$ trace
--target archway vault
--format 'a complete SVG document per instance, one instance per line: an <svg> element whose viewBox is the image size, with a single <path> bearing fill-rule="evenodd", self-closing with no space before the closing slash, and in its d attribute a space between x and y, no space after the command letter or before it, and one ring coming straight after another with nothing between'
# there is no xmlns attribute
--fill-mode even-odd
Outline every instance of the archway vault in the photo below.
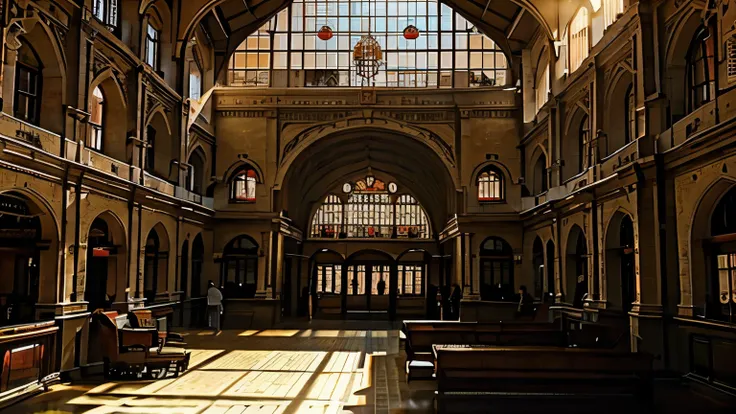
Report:
<svg viewBox="0 0 736 414"><path fill-rule="evenodd" d="M453 177L455 173L428 144L396 131L364 127L360 128L350 128L332 133L308 144L293 152L292 159L283 163L275 187L281 190L283 207L298 226L308 228L314 206L322 202L327 194L339 187L343 182L353 180L370 169L377 178L396 180L401 192L412 194L425 209L433 229L443 228L449 214L454 208L456 181Z"/></svg>

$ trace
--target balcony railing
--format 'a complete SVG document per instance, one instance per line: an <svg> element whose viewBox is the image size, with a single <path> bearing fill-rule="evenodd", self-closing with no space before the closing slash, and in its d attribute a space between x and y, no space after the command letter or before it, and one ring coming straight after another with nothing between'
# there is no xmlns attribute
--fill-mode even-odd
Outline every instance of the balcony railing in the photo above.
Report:
<svg viewBox="0 0 736 414"><path fill-rule="evenodd" d="M154 176L144 171L144 186L155 190L160 192L171 196L175 196L175 185L174 185L163 179Z"/></svg>

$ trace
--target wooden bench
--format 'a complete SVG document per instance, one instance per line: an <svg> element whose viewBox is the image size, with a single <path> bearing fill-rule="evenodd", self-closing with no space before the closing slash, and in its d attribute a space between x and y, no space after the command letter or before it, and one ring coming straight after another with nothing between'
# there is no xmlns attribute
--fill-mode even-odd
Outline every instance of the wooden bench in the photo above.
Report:
<svg viewBox="0 0 736 414"><path fill-rule="evenodd" d="M487 345L519 346L532 345L566 346L566 335L558 325L549 323L486 323L447 321L405 321L402 330L406 338L404 346L407 357L407 381L414 379L431 379L434 371L434 363L435 359L431 347L436 344Z"/></svg>
<svg viewBox="0 0 736 414"><path fill-rule="evenodd" d="M652 380L652 356L645 354L604 350L556 347L469 347L436 345L432 348L436 358L436 375L440 412L444 412L448 401L458 397L462 399L485 397L503 398L513 396L565 397L584 396L617 396L626 395L647 398L651 396Z"/></svg>

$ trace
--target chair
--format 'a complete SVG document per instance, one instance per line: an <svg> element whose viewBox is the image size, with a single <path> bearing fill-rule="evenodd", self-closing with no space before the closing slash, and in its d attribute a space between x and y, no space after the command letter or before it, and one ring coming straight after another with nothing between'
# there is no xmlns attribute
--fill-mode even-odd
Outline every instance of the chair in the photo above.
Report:
<svg viewBox="0 0 736 414"><path fill-rule="evenodd" d="M132 327L137 328L156 328L161 333L160 337L163 341L165 345L169 345L177 347L184 347L187 345L181 334L172 332L168 329L168 325L166 321L166 317L162 317L155 320L153 318L151 310L143 309L131 311L129 314L129 319Z"/></svg>
<svg viewBox="0 0 736 414"><path fill-rule="evenodd" d="M114 320L107 314L97 310L93 315L93 321L98 324L101 337L101 343L104 365L104 374L106 378L128 374L137 376L143 372L163 378L167 373L171 372L176 376L188 368L190 353L182 348L166 346L158 341L158 331L154 328L118 328Z"/></svg>

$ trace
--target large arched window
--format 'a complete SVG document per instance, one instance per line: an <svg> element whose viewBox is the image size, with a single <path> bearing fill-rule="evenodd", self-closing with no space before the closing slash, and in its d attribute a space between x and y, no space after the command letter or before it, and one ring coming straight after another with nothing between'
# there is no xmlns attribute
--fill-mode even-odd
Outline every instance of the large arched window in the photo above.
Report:
<svg viewBox="0 0 736 414"><path fill-rule="evenodd" d="M221 268L221 284L224 288L223 294L229 298L250 298L254 297L257 289L258 275L258 258L259 246L254 240L247 236L243 235L232 240L225 248L223 252Z"/></svg>
<svg viewBox="0 0 736 414"><path fill-rule="evenodd" d="M549 83L549 65L545 60L544 66L538 68L538 74L536 79L535 96L535 113L538 113L541 108L548 100L550 90Z"/></svg>
<svg viewBox="0 0 736 414"><path fill-rule="evenodd" d="M589 50L589 24L588 9L584 7L580 8L570 24L569 33L569 66L571 74L577 69L588 56Z"/></svg>
<svg viewBox="0 0 736 414"><path fill-rule="evenodd" d="M504 198L503 174L492 166L488 166L480 172L477 179L478 191L478 200L482 202L491 202L502 201Z"/></svg>
<svg viewBox="0 0 736 414"><path fill-rule="evenodd" d="M256 202L257 172L248 166L243 166L235 175L230 184L230 198L231 202Z"/></svg>
<svg viewBox="0 0 736 414"><path fill-rule="evenodd" d="M89 121L91 129L89 146L95 150L102 151L103 147L103 136L104 104L104 96L99 86L94 88L90 101L89 108L90 116Z"/></svg>
<svg viewBox="0 0 736 414"><path fill-rule="evenodd" d="M603 0L604 6L604 23L606 28L618 19L618 15L624 12L624 0Z"/></svg>
<svg viewBox="0 0 736 414"><path fill-rule="evenodd" d="M714 95L715 81L714 50L714 37L709 31L708 27L701 27L696 33L690 46L687 57L687 89L689 93L688 100L688 107L689 111L693 111L712 99Z"/></svg>
<svg viewBox="0 0 736 414"><path fill-rule="evenodd" d="M313 237L330 238L338 238L343 222L343 205L339 197L331 194L326 197L323 203L318 209L314 216L311 232Z"/></svg>
<svg viewBox="0 0 736 414"><path fill-rule="evenodd" d="M429 238L431 233L426 212L416 199L408 194L397 194L398 186L394 183L387 184L369 175L365 180L359 180L355 183L345 183L343 189L347 196L347 202L343 204L338 196L334 195L327 196L312 218L310 237L318 238Z"/></svg>
<svg viewBox="0 0 736 414"><path fill-rule="evenodd" d="M361 86L362 80L358 75L353 59L353 48L361 37L370 31L381 46L384 62L375 78L375 87L466 87L506 85L508 61L500 48L465 19L437 0L385 1L372 2L349 0L305 0L294 2L242 43L230 59L228 80L230 85L262 87L275 86L276 78L271 75L278 71L295 70L304 71L304 77L279 86L341 86ZM403 34L411 25L418 29L419 35L416 39L406 39ZM324 36L327 40L319 39L318 34L324 26L329 26L331 36Z"/></svg>
<svg viewBox="0 0 736 414"><path fill-rule="evenodd" d="M499 301L503 301L514 300L515 297L513 269L514 271L513 252L511 247L504 239L496 237L489 237L481 243L480 254L480 292L482 300Z"/></svg>
<svg viewBox="0 0 736 414"><path fill-rule="evenodd" d="M731 322L736 321L736 186L723 197L716 207L711 218L711 240L710 249L712 258L711 263L712 267L709 292L714 299L711 303L717 304L715 309L709 311L707 316Z"/></svg>

